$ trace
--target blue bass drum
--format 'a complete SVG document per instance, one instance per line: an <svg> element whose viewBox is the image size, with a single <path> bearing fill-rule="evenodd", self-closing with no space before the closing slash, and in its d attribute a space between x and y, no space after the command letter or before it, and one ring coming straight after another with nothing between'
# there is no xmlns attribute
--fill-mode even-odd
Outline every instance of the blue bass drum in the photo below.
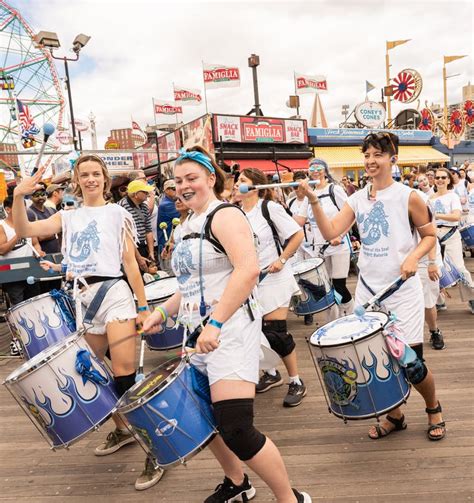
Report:
<svg viewBox="0 0 474 503"><path fill-rule="evenodd" d="M467 248L474 248L474 224L470 224L461 228L460 231L461 236Z"/></svg>
<svg viewBox="0 0 474 503"><path fill-rule="evenodd" d="M445 288L449 288L454 286L462 279L460 273L454 265L449 257L445 255L441 269L441 275L439 280L439 284L441 289Z"/></svg>
<svg viewBox="0 0 474 503"><path fill-rule="evenodd" d="M214 437L217 432L209 395L209 387L207 378L185 360L175 358L157 367L143 380L136 384L125 393L117 404L117 412L124 416L141 439L143 445L156 459L158 464L163 467L169 467L179 463L183 464L191 457L204 448Z"/></svg>
<svg viewBox="0 0 474 503"><path fill-rule="evenodd" d="M292 303L294 311L297 316L303 316L320 312L325 310L332 306L335 302L334 291L322 258L315 258L292 263L293 274L302 294L293 298Z"/></svg>
<svg viewBox="0 0 474 503"><path fill-rule="evenodd" d="M66 338L76 331L74 312L70 298L64 292L57 290L52 291L22 302L9 309L6 315L7 321L13 336L20 341L25 359L29 359L40 353L47 348Z"/></svg>
<svg viewBox="0 0 474 503"><path fill-rule="evenodd" d="M184 334L184 326L176 326L176 317L170 317L167 321L166 325L160 332L146 335L146 341L150 350L166 350L176 348L182 345ZM168 277L154 281L145 285L145 294L147 299L148 305L152 308L161 304L173 295L178 289L178 283L176 277Z"/></svg>
<svg viewBox="0 0 474 503"><path fill-rule="evenodd" d="M390 353L387 347L383 331L388 321L388 316L381 312L366 312L362 318L355 315L345 316L322 327L314 332L310 340L310 349L319 369L320 380L331 412L345 420L367 419L380 416L404 403L409 395L410 390L404 371Z"/></svg>
<svg viewBox="0 0 474 503"><path fill-rule="evenodd" d="M30 419L53 449L68 446L81 438L90 431L98 428L98 426L109 418L118 400L112 375L108 369L94 354L82 335L77 333L48 348L25 363L6 378L4 384ZM80 374L76 366L76 359L79 352L86 354L89 367L86 373Z"/></svg>

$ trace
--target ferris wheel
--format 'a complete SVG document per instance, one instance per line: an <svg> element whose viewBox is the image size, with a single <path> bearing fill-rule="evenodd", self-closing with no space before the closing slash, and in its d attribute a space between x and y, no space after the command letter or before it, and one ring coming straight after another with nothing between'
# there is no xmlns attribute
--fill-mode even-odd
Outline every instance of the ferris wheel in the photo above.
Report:
<svg viewBox="0 0 474 503"><path fill-rule="evenodd" d="M46 123L52 123L58 131L62 129L65 104L60 82L48 50L40 47L34 42L34 33L20 13L4 1L0 0L0 151L33 151L36 143L42 141L41 127ZM17 155L23 173L30 173L34 165L36 155ZM52 157L45 155L42 162L46 165L51 163ZM0 165L7 163L2 159L11 159L11 156L0 155ZM58 143L53 141L52 146L57 148Z"/></svg>

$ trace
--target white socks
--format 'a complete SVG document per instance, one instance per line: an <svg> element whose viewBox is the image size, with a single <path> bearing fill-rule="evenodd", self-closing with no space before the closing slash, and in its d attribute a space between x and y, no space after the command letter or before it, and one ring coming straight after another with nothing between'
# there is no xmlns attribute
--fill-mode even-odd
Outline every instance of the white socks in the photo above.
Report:
<svg viewBox="0 0 474 503"><path fill-rule="evenodd" d="M290 384L295 384L302 385L302 383L299 377L299 375L295 375L297 376L289 376L289 380Z"/></svg>
<svg viewBox="0 0 474 503"><path fill-rule="evenodd" d="M341 317L349 315L353 313L354 307L354 301L352 298L350 301L346 303L342 303L338 306L339 312L339 316Z"/></svg>
<svg viewBox="0 0 474 503"><path fill-rule="evenodd" d="M272 369L265 370L266 373L271 376L274 377L276 376L276 368L272 368Z"/></svg>

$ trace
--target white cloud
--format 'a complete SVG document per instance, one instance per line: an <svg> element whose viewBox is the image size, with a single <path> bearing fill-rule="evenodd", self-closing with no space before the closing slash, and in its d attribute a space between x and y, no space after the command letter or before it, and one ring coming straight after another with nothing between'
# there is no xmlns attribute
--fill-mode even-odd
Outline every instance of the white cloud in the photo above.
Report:
<svg viewBox="0 0 474 503"><path fill-rule="evenodd" d="M404 68L414 68L420 72L425 82L420 103L442 101L442 55L469 54L468 58L449 64L449 72L462 74L448 81L449 102L461 101L461 89L472 77L472 31L473 7L470 1L450 1L400 0L396 2L377 0L359 2L351 1L273 1L235 2L230 0L213 2L77 0L50 0L47 5L41 0L12 1L12 5L20 10L35 31L42 29L57 32L65 49L80 31L92 36L91 41L84 49L79 62L70 65L75 114L84 118L92 110L96 116L102 144L111 128L129 127L131 114L141 125L153 122L152 98L171 99L173 81L202 89L201 60L211 63L236 64L241 68L242 83L240 88L208 91L209 111L245 114L254 106L251 71L247 66L247 58L252 52L260 55L261 65L258 69L260 100L264 113L273 116L289 116L294 112L284 106L289 94L293 94L293 70L303 73L327 75L330 90L321 99L331 125L337 125L342 120L341 105L346 103L354 106L365 98L365 79L378 87L369 96L376 101L380 98L380 89L385 83L385 41L410 38L411 42L390 51L392 77ZM301 96L303 117L310 118L313 96ZM185 121L204 113L204 106L185 108ZM404 107L394 104L394 115Z"/></svg>

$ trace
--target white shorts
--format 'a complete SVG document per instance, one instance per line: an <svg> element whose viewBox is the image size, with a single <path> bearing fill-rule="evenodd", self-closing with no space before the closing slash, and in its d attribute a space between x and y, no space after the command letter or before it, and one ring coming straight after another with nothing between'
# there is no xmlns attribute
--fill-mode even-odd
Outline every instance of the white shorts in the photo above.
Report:
<svg viewBox="0 0 474 503"><path fill-rule="evenodd" d="M290 301L293 295L300 293L297 282L294 278L290 265L286 264L284 268L280 272L273 274L269 274L257 285L258 299L263 315L270 313L281 307L289 307Z"/></svg>
<svg viewBox="0 0 474 503"><path fill-rule="evenodd" d="M348 250L344 250L344 251L337 253L324 256L325 264L328 274L331 279L345 279L348 277L350 265L350 253Z"/></svg>
<svg viewBox="0 0 474 503"><path fill-rule="evenodd" d="M433 308L436 304L440 292L439 281L431 281L428 275L428 271L426 267L419 267L418 272L423 287L424 305L425 309Z"/></svg>
<svg viewBox="0 0 474 503"><path fill-rule="evenodd" d="M111 287L107 292L98 310L93 319L91 328L85 327L88 333L97 334L106 334L106 324L114 321L134 319L137 317L137 313L132 293L128 285L124 280L120 280ZM86 313L88 307L102 283L95 283L78 294L76 301L76 312L78 308L78 301L81 303L80 308L82 312L80 316L82 320Z"/></svg>
<svg viewBox="0 0 474 503"><path fill-rule="evenodd" d="M260 313L257 309L253 309L255 321L251 321L246 307L241 307L236 312L222 327L219 347L213 352L206 354L193 354L190 362L208 377L210 385L224 379L248 381L257 384L259 379L259 364L262 329L262 322Z"/></svg>
<svg viewBox="0 0 474 503"><path fill-rule="evenodd" d="M385 311L396 315L397 319L396 323L406 343L412 345L423 343L424 315L424 306L422 285L419 276L415 275L404 283L400 289L388 297L388 298L381 303ZM359 279L357 285L355 295L355 306L361 306L373 296ZM365 278L370 287L370 281Z"/></svg>

